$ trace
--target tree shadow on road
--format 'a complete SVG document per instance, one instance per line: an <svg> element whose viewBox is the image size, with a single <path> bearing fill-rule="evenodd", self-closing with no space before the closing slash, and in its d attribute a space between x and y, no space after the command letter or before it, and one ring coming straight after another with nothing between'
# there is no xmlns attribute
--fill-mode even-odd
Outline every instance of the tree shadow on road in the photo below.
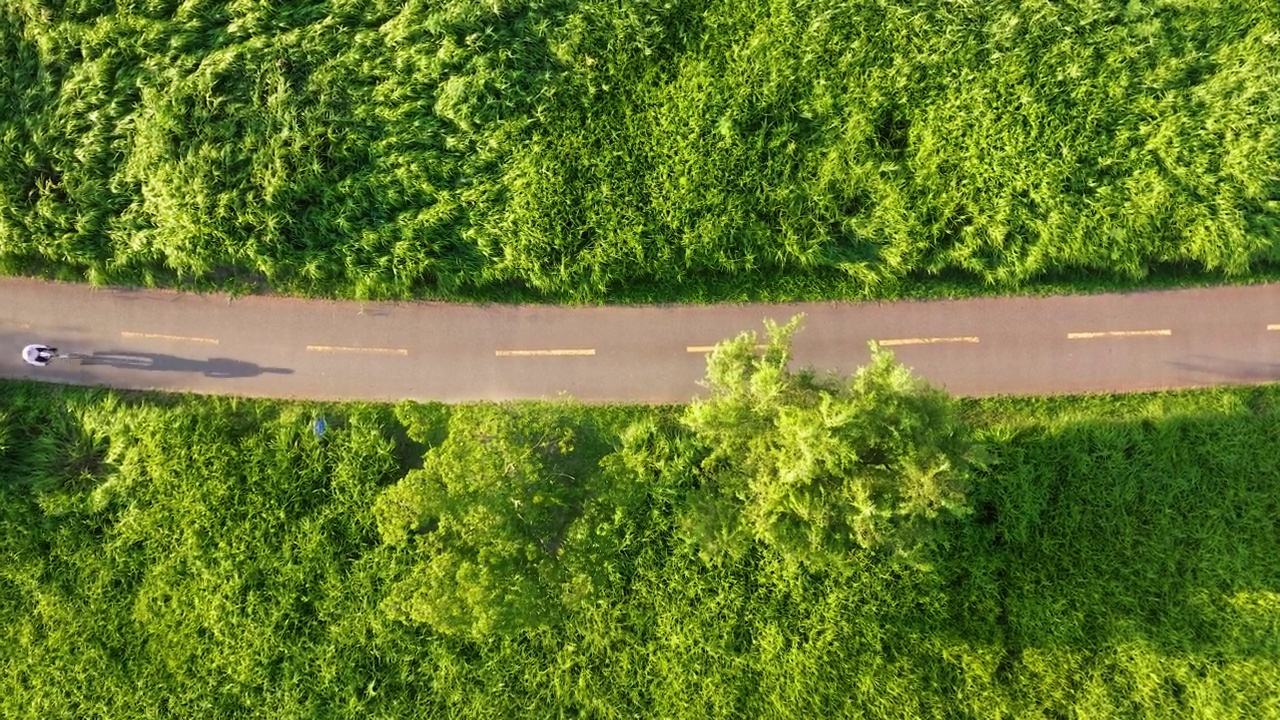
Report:
<svg viewBox="0 0 1280 720"><path fill-rule="evenodd" d="M1254 382L1270 382L1280 380L1280 363L1263 362L1201 355L1195 355L1184 361L1172 361L1171 365L1189 371L1208 374L1235 381Z"/></svg>
<svg viewBox="0 0 1280 720"><path fill-rule="evenodd" d="M84 366L106 366L123 369L134 370L198 373L210 378L225 378L254 377L265 373L276 374L293 374L293 369L283 368L263 367L250 362L226 358L210 358L206 360L191 359L163 354L126 351L95 352L80 362Z"/></svg>

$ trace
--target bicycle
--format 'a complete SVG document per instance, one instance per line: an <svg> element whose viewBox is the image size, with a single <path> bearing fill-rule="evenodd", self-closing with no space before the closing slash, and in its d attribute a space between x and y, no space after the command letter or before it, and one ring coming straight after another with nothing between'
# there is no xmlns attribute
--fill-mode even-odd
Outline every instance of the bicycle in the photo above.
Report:
<svg viewBox="0 0 1280 720"><path fill-rule="evenodd" d="M50 362L59 361L84 360L91 357L89 353L71 352L58 352L57 348L41 345L29 345L23 349L22 358L29 364L42 367L47 366Z"/></svg>

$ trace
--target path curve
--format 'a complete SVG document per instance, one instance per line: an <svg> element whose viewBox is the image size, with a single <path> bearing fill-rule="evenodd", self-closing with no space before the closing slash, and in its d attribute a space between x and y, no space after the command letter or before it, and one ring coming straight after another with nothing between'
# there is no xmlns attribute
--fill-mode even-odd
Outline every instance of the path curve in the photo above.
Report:
<svg viewBox="0 0 1280 720"><path fill-rule="evenodd" d="M707 347L743 330L760 330L765 317L783 322L800 311L807 317L793 344L797 364L848 372L867 361L867 341L878 339L921 375L957 395L1038 394L1147 390L1280 381L1280 284L1101 295L873 303L612 307L568 307L345 302L106 288L5 277L0 285L0 376L126 388L290 398L466 401L571 397L590 402L684 403L699 393ZM18 351L31 341L95 354L88 362L36 368L23 364Z"/></svg>

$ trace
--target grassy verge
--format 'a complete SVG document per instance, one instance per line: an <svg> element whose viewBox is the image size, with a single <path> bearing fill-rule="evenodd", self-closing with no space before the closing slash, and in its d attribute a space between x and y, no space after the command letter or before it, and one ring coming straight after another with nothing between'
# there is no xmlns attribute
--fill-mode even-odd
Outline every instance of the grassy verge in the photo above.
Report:
<svg viewBox="0 0 1280 720"><path fill-rule="evenodd" d="M931 0L734 2L728 0L363 2L28 0L0 11L0 270L108 283L232 289L350 297L566 302L880 298L1126 288L1275 278L1280 227L1280 10L1269 0L1103 3L1086 0L1007 0L943 5Z"/></svg>
<svg viewBox="0 0 1280 720"><path fill-rule="evenodd" d="M842 575L784 573L761 553L711 569L672 536L673 488L651 486L609 571L616 580L593 604L573 608L555 628L474 640L445 636L388 618L380 603L409 569L409 556L380 542L372 509L377 497L443 439L452 410L443 406L320 405L159 396L0 383L0 636L0 713L8 717L618 717L1276 717L1280 666L1280 472L1273 455L1280 438L1280 387L1112 397L968 401L963 410L996 459L975 490L976 515L951 527L949 545L932 573L865 561ZM613 450L612 437L634 419L671 415L671 409L516 405L516 417L547 418L577 428L575 457L593 459ZM330 423L323 439L312 434L310 420L323 413Z"/></svg>

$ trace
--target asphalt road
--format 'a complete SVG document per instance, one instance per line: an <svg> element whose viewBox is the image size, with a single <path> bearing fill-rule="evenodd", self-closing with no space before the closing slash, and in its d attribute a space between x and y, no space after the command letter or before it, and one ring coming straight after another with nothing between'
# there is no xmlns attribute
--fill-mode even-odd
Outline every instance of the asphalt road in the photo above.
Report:
<svg viewBox="0 0 1280 720"><path fill-rule="evenodd" d="M1039 394L1145 390L1280 381L1280 284L1131 294L918 302L581 308L313 301L285 298L179 294L165 291L110 289L19 279L0 280L0 354L0 376L79 384L237 395L329 399L409 399L455 401L571 397L590 402L685 402L699 393L706 347L743 330L760 330L766 316L782 322L799 312L807 317L794 343L796 364L848 372L867 360L867 341L877 339L922 376L958 395ZM92 353L91 359L34 368L20 360L22 346L39 341L65 350Z"/></svg>

